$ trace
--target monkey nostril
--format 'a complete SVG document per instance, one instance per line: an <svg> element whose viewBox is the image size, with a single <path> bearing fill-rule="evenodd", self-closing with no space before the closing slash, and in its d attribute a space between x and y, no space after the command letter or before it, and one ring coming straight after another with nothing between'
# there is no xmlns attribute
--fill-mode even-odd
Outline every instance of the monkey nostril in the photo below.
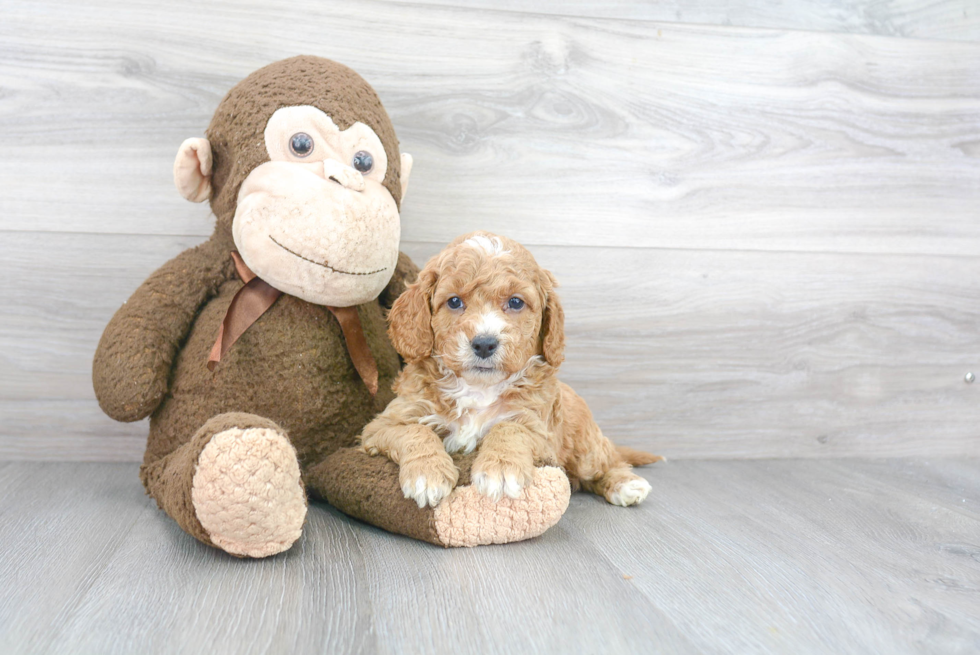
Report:
<svg viewBox="0 0 980 655"><path fill-rule="evenodd" d="M482 359L490 358L494 353L499 343L496 337L485 335L479 335L471 341L472 348L476 355Z"/></svg>
<svg viewBox="0 0 980 655"><path fill-rule="evenodd" d="M332 175L327 178L343 186L343 183L338 179L334 176L332 176Z"/></svg>

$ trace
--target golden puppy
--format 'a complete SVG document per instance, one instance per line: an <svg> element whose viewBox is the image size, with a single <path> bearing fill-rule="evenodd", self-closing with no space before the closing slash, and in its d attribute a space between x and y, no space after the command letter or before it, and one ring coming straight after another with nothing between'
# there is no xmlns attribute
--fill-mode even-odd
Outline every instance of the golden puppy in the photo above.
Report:
<svg viewBox="0 0 980 655"><path fill-rule="evenodd" d="M421 506L436 506L454 488L459 474L449 453L478 451L471 478L478 491L497 501L505 494L516 498L530 481L536 461L563 466L571 481L617 505L628 506L641 502L652 489L647 481L631 472L631 466L657 462L660 457L626 448L617 448L602 434L585 402L570 388L558 380L555 374L564 356L563 311L553 287L557 284L551 273L539 267L530 253L515 241L483 232L460 237L427 263L416 281L395 302L389 314L391 343L408 363L395 382L396 399L363 430L362 448L371 455L383 454L400 465L400 480L404 494Z"/></svg>

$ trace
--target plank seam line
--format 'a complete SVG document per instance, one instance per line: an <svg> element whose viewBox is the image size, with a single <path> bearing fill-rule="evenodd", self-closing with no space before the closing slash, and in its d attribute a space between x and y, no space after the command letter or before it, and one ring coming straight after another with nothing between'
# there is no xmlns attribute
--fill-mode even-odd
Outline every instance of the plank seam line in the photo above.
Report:
<svg viewBox="0 0 980 655"><path fill-rule="evenodd" d="M521 241L523 245L529 248L551 248L629 250L664 252L688 252L785 255L822 255L902 257L922 257L942 259L958 259L966 261L975 261L976 257L970 254L930 252L900 252L849 250L848 251L767 249L660 246L611 245L577 244L552 244L529 241ZM42 230L21 230L0 228L0 234L16 234L94 236L150 238L194 238L206 240L210 235L165 233L130 233ZM426 240L403 240L401 244L430 244L437 247L443 246L441 242Z"/></svg>

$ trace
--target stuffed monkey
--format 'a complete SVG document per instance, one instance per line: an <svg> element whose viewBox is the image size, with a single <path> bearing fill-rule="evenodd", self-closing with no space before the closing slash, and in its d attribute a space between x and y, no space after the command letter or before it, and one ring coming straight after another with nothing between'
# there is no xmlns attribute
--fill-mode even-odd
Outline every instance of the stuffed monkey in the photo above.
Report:
<svg viewBox="0 0 980 655"><path fill-rule="evenodd" d="M101 408L116 421L136 421L150 416L149 437L140 476L148 495L191 536L236 556L263 557L287 550L300 536L310 496L386 529L445 546L511 542L540 534L558 520L568 503L568 480L559 470L542 466L524 496L494 503L468 486L468 459L460 458L460 486L436 508L420 508L404 496L397 465L352 447L362 427L394 397L390 387L402 364L386 335L385 312L419 269L399 249L399 210L411 169L412 157L400 153L392 124L373 89L355 71L323 58L301 56L270 64L236 85L219 104L205 138L188 139L180 148L174 167L176 187L190 201L209 201L217 222L212 238L169 261L147 279L109 322L94 357L93 383Z"/></svg>

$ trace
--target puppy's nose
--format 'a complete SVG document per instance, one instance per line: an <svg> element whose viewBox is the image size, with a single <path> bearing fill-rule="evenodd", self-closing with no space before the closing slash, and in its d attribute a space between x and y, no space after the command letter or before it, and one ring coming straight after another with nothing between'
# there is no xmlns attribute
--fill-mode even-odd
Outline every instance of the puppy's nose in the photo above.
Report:
<svg viewBox="0 0 980 655"><path fill-rule="evenodd" d="M478 335L471 341L471 345L476 355L483 359L489 358L493 355L499 344L498 338L488 335Z"/></svg>

